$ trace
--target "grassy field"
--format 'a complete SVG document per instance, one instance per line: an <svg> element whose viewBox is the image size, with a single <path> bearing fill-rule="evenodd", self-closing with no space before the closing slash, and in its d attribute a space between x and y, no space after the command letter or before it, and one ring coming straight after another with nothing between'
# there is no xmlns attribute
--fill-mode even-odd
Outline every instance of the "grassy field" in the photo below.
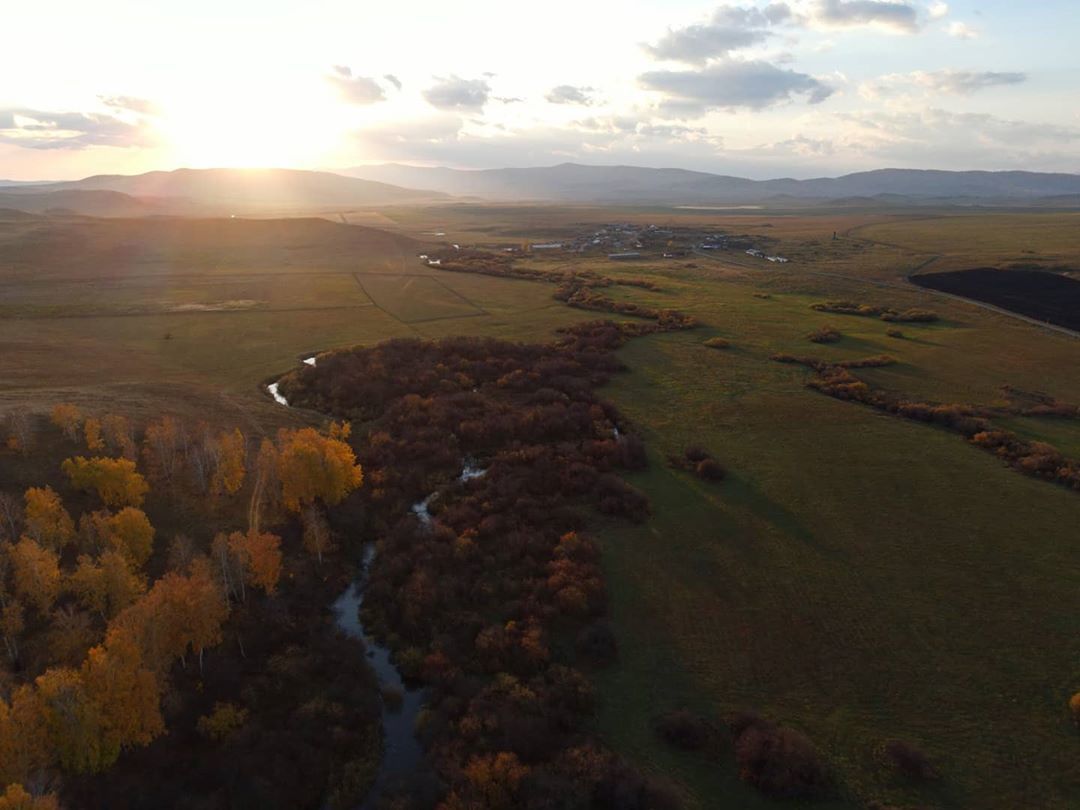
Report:
<svg viewBox="0 0 1080 810"><path fill-rule="evenodd" d="M296 416L272 404L260 384L318 350L397 337L478 334L544 341L561 325L598 316L553 301L551 285L438 271L415 259L434 230L450 241L511 243L559 237L603 221L706 224L770 238L795 261L783 268L734 255L624 264L566 257L529 260L546 269L583 268L652 279L661 291L604 287L603 295L694 313L703 328L633 340L619 352L629 369L604 390L645 436L653 465L633 481L650 495L654 514L646 525L601 524L608 581L621 649L620 666L597 677L602 701L596 730L642 766L675 776L693 808L771 806L738 784L733 767L666 749L649 730L655 714L682 705L710 714L751 707L806 731L832 762L845 800L908 807L1074 807L1080 804L1080 741L1063 708L1080 680L1080 495L1014 472L953 434L879 414L805 389L808 371L768 360L775 351L843 360L888 352L900 364L858 373L875 386L942 402L994 403L1006 384L1080 403L1080 341L899 283L909 271L938 254L980 265L1045 243L1047 263L1073 255L1075 220L1039 214L935 219L847 213L781 215L627 210L451 207L386 210L377 219L391 234L316 220L274 224L246 222L25 221L0 223L0 407L76 400L90 409L215 414L259 427ZM902 783L874 761L874 747L892 736L907 739L929 753L944 778L925 790ZM905 338L889 337L881 320L815 312L809 304L832 298L939 311L938 324L901 324ZM706 445L730 469L727 481L713 485L666 467L664 457L692 443ZM1080 456L1080 422L1016 417L1001 426ZM844 335L827 347L809 343L804 335L827 324ZM732 341L725 351L702 346L713 335Z"/></svg>

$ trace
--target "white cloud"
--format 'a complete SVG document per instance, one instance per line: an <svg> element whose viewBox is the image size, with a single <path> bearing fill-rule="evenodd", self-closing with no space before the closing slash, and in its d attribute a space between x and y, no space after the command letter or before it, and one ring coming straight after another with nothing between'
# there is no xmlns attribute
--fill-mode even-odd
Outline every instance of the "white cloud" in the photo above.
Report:
<svg viewBox="0 0 1080 810"><path fill-rule="evenodd" d="M948 15L949 7L947 3L938 1L931 4L928 9L928 12L931 19L941 19Z"/></svg>
<svg viewBox="0 0 1080 810"><path fill-rule="evenodd" d="M342 99L352 104L365 105L376 103L385 100L385 93L376 80L370 77L355 75L348 66L334 65L332 74L328 75L327 79L337 90Z"/></svg>
<svg viewBox="0 0 1080 810"><path fill-rule="evenodd" d="M917 8L905 0L820 0L814 16L817 22L827 27L841 27L876 26L903 33L915 33L919 28Z"/></svg>
<svg viewBox="0 0 1080 810"><path fill-rule="evenodd" d="M954 70L928 71L916 71L905 74L888 74L860 85L859 92L864 98L873 99L891 96L913 89L920 89L932 93L960 95L967 95L993 87L1014 85L1027 82L1027 75L1021 72L1009 72Z"/></svg>
<svg viewBox="0 0 1080 810"><path fill-rule="evenodd" d="M809 75L779 68L764 61L727 60L699 70L671 71L662 70L646 72L637 78L643 88L664 94L661 109L671 117L682 118L698 117L711 109L762 109L790 100L796 96L805 96L811 104L825 100L833 91L832 87Z"/></svg>
<svg viewBox="0 0 1080 810"><path fill-rule="evenodd" d="M769 28L789 20L793 14L786 3L772 3L763 9L727 5L719 6L707 22L674 29L669 28L666 34L654 44L644 46L645 50L655 59L670 60L700 65L714 58L726 56L737 50L743 49L763 42L771 35Z"/></svg>
<svg viewBox="0 0 1080 810"><path fill-rule="evenodd" d="M437 78L435 84L423 92L424 99L431 105L439 109L450 110L481 111L490 97L491 87L485 79L465 79L453 75L445 78Z"/></svg>
<svg viewBox="0 0 1080 810"><path fill-rule="evenodd" d="M547 93L545 97L548 102L554 104L565 104L591 106L594 102L592 95L596 88L585 86L581 87L569 85L559 85Z"/></svg>
<svg viewBox="0 0 1080 810"><path fill-rule="evenodd" d="M953 21L946 29L949 36L961 39L973 39L978 38L979 34L977 31L961 21Z"/></svg>

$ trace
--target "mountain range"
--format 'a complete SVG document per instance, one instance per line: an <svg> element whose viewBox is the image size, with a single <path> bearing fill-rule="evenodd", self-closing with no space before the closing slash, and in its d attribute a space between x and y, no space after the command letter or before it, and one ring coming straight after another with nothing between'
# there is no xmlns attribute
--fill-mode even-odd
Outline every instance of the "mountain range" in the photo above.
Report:
<svg viewBox="0 0 1080 810"><path fill-rule="evenodd" d="M596 166L566 163L550 167L465 170L386 164L350 168L341 172L347 175L408 188L436 191L452 195L504 200L536 200L554 202L644 203L684 205L759 202L787 198L798 200L840 200L848 198L893 196L918 200L962 199L1004 201L1023 201L1080 194L1080 175L1008 171L1004 172L889 169L862 172L834 178L757 180L678 169L659 169L628 166Z"/></svg>
<svg viewBox="0 0 1080 810"><path fill-rule="evenodd" d="M626 166L593 166L567 163L551 167L466 170L387 164L359 167L338 172L279 169L182 169L133 175L98 175L79 180L47 183L0 181L0 207L37 213L68 213L104 216L189 215L289 215L294 213L337 212L347 208L476 201L685 206L726 206L751 203L780 207L824 204L857 205L912 205L919 204L1080 206L1080 175L1025 172L946 171L887 169L857 173L834 178L757 180L678 169L662 169Z"/></svg>

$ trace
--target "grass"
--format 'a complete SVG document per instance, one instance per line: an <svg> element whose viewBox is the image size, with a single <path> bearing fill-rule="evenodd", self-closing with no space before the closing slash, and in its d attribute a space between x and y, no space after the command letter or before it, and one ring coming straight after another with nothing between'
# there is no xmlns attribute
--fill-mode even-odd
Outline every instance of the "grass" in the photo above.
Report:
<svg viewBox="0 0 1080 810"><path fill-rule="evenodd" d="M869 383L925 400L989 404L999 400L1004 383L1080 402L1080 354L1076 340L897 283L912 267L946 250L971 266L1026 250L1030 233L1054 263L1071 252L1068 218L1056 215L927 218L844 213L731 215L668 211L449 206L381 212L395 236L313 220L287 223L0 222L0 343L4 348L0 407L74 400L88 408L153 416L165 410L265 427L300 416L271 404L259 385L314 351L395 337L477 334L544 341L558 326L599 316L553 301L553 285L429 270L416 260L423 231L446 231L448 240L517 242L561 237L591 221L708 223L740 233L766 233L793 262L782 268L727 255L621 265L598 258L541 257L535 264L652 279L660 292L611 286L600 292L614 299L685 310L701 319L701 329L634 339L619 352L629 369L604 390L645 436L653 464L633 480L651 496L654 514L645 526L601 523L611 603L622 650L620 665L600 675L599 734L643 767L675 778L692 808L773 806L739 784L729 761L714 763L664 747L650 732L654 715L682 705L709 714L752 707L806 732L833 762L845 800L940 807L1070 807L1080 805L1080 739L1068 721L1064 703L1080 686L1080 563L1080 496L1010 470L954 435L807 391L807 370L768 361L776 351L839 360L891 353L898 365L858 371ZM844 337L835 344L813 345L803 337L823 321L809 304L829 299L938 311L940 323L901 325L904 341L886 336L893 325L871 318L828 316ZM872 749L888 737L903 737L927 752L944 778L924 791L901 783L874 763ZM1017 417L1002 426L1080 456L1080 422ZM720 485L669 468L662 460L691 444L705 445L730 472ZM244 300L260 304L203 312L178 307ZM732 342L726 351L707 351L702 342L715 336Z"/></svg>

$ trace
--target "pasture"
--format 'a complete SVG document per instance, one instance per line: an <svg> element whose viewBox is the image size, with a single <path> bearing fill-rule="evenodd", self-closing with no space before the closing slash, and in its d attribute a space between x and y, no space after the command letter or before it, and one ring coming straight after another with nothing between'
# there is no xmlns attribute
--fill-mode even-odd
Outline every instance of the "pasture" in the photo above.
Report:
<svg viewBox="0 0 1080 810"><path fill-rule="evenodd" d="M712 716L749 707L806 732L832 763L844 802L912 807L1075 807L1080 801L1080 741L1064 707L1080 683L1080 494L1017 473L950 432L891 417L805 389L808 370L768 360L777 351L840 360L889 353L899 364L858 373L877 387L940 402L992 404L1005 384L1080 403L1080 341L900 282L934 255L971 267L1047 244L1037 260L1055 264L1075 255L1068 218L1037 215L927 219L841 212L792 215L482 206L381 211L390 233L327 222L13 220L0 223L0 408L74 400L89 410L240 416L258 429L305 416L273 405L260 386L314 351L404 336L486 335L544 341L561 325L602 316L554 301L553 285L440 271L415 259L441 230L446 241L502 243L558 238L600 221L702 223L769 238L794 260L781 268L734 254L626 264L568 256L523 260L546 270L586 269L654 281L661 290L603 288L608 297L685 311L702 321L699 329L634 339L618 352L628 369L603 390L645 438L652 466L632 479L652 499L653 515L642 527L614 521L600 526L621 662L596 676L601 698L596 732L643 767L673 775L691 808L774 806L741 786L730 764L668 749L650 730L655 715L681 705ZM888 738L904 738L926 752L944 778L923 788L905 782L877 763L874 749ZM812 303L841 298L879 306L932 308L942 319L932 324L906 324L813 311ZM1080 422L1017 416L1001 426L1080 456ZM703 444L729 469L727 481L712 484L666 466L665 456ZM830 346L808 343L805 334L828 324L844 336ZM711 336L731 341L723 352L702 345Z"/></svg>

